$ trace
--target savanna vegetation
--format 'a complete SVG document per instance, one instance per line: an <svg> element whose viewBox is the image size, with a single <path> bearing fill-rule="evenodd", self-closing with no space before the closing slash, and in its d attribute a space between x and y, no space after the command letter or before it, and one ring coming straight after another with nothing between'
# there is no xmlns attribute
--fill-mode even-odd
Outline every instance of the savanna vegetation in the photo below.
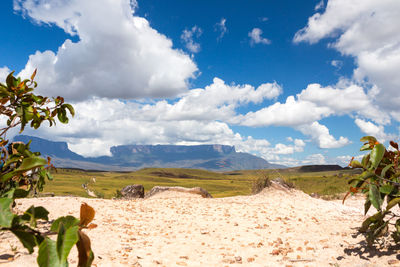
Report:
<svg viewBox="0 0 400 267"><path fill-rule="evenodd" d="M121 189L125 186L133 184L142 184L147 192L155 185L166 186L173 186L194 187L199 186L205 189L214 197L226 197L240 195L247 195L258 192L253 191L255 182L262 183L263 178L273 179L280 177L287 181L293 183L294 187L309 194L314 193L327 198L341 198L347 192L349 187L347 181L356 176L358 172L353 170L330 171L318 172L301 172L296 169L270 170L252 170L234 171L221 173L202 170L163 168L147 168L133 172L107 172L87 171L72 169L57 169L57 172L52 171L52 175L56 178L45 186L44 192L59 195L70 195L87 197L88 195L82 184L88 184L88 188L99 195L109 198L116 196L116 191Z"/></svg>

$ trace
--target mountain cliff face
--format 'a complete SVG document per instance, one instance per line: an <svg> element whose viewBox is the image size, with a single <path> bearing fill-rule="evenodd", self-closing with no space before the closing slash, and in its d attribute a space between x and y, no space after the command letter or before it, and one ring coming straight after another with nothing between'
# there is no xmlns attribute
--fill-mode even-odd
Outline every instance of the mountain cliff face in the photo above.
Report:
<svg viewBox="0 0 400 267"><path fill-rule="evenodd" d="M282 168L285 166L271 164L263 159L250 154L237 152L233 146L219 145L198 145L194 146L162 145L125 145L110 147L111 157L106 156L86 158L69 150L66 142L55 142L36 137L21 135L15 137L13 141L18 141L27 142L32 139L31 148L32 151L39 151L44 156L50 156L56 167L65 167L86 169L124 171L140 169L146 167L192 168L223 171L249 169Z"/></svg>
<svg viewBox="0 0 400 267"><path fill-rule="evenodd" d="M66 158L76 160L82 160L86 159L82 156L69 150L67 142L56 142L36 137L23 135L19 135L14 137L13 141L20 141L26 143L32 140L30 147L32 152L39 152L43 155L54 157Z"/></svg>

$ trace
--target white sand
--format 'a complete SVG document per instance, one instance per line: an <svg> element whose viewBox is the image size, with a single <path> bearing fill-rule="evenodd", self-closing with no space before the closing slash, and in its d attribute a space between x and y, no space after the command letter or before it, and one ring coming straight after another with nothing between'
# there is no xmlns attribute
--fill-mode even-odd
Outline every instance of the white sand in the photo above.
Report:
<svg viewBox="0 0 400 267"><path fill-rule="evenodd" d="M363 205L363 198L351 198L343 205L338 201L327 201L313 198L299 191L286 192L278 189L270 188L257 195L212 199L206 199L196 195L172 192L165 192L148 199L128 200L115 200L89 199L73 197L60 197L19 200L18 210L24 210L33 204L37 206L42 205L49 210L51 219L70 214L78 217L81 203L86 202L96 210L95 222L99 227L85 231L92 240L92 247L95 254L94 266L319 266L394 266L400 266L396 251L384 250L382 254L375 250L367 250L362 235L355 236L364 217L362 213ZM0 266L35 266L37 254L29 255L16 238L9 234L0 234L0 258L8 258L4 255L13 255L12 246L18 247L14 260L8 262L4 259L0 260ZM72 267L77 265L77 252L73 247L69 260Z"/></svg>

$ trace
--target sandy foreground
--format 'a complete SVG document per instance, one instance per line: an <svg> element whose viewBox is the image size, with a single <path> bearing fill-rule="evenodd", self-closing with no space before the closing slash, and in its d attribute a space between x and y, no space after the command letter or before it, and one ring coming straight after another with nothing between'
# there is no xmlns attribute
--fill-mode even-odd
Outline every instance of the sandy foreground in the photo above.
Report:
<svg viewBox="0 0 400 267"><path fill-rule="evenodd" d="M79 216L79 209L82 202L86 202L96 210L95 222L99 227L85 231L91 239L95 258L93 266L400 266L400 257L394 248L379 250L367 248L362 235L357 235L357 229L365 217L362 213L364 200L360 197L350 197L343 206L340 201L329 201L313 198L302 192L294 190L288 191L270 188L256 195L208 199L193 194L170 192L161 193L148 199L128 200L116 200L90 199L74 197L59 197L18 200L18 210L23 211L31 205L47 207L51 219L67 215ZM0 266L36 266L37 248L34 254L29 255L16 238L8 233L0 233ZM73 248L69 258L70 266L77 266L77 250Z"/></svg>

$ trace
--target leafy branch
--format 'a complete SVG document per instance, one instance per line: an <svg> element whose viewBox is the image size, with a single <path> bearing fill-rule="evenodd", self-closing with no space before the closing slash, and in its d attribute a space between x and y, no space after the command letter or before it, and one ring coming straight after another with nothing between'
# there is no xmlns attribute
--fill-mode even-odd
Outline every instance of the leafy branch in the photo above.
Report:
<svg viewBox="0 0 400 267"><path fill-rule="evenodd" d="M94 258L89 239L82 229L91 229L97 226L90 223L95 215L94 209L85 203L81 204L80 219L70 216L60 217L52 223L50 232L41 232L37 227L38 220L48 221L48 211L43 207L30 207L21 215L12 210L15 205L15 199L35 195L42 190L46 179L52 179L49 169L54 168L50 158L45 159L41 157L39 152L30 152L30 141L26 144L19 142L10 143L6 137L7 131L20 125L20 134L27 125L35 129L39 128L44 121L48 121L50 127L56 124L55 117L62 123L68 123L67 111L74 117L75 111L70 104L64 103L64 99L60 96L51 99L32 93L38 84L34 81L36 69L29 80L14 77L13 72L8 75L5 84L0 83L0 117L7 117L7 125L0 129L0 231L9 231L17 237L29 253L33 253L35 247L38 246L39 250L37 261L39 266L49 267L68 266L67 258L72 247L76 245L78 250L79 258L78 267L90 266ZM47 236L57 234L56 242Z"/></svg>
<svg viewBox="0 0 400 267"><path fill-rule="evenodd" d="M400 218L394 224L389 221L400 217L391 210L395 206L400 204L400 187L399 176L400 178L399 161L400 153L398 144L392 140L390 144L393 150L387 150L384 145L378 142L375 137L369 136L365 136L359 140L364 143L360 150L363 151L370 151L370 153L364 155L361 162L352 159L349 166L356 169L362 169L363 171L359 176L349 181L349 184L354 184L344 198L343 203L349 194L361 192L365 194L366 198L364 206L364 212L366 215L371 206L375 207L378 212L373 215L368 217L363 223L359 231L366 233L368 245L372 245L379 237L389 234L389 225L395 225L391 232L391 236L396 243L400 243ZM384 204L386 199L386 205Z"/></svg>

